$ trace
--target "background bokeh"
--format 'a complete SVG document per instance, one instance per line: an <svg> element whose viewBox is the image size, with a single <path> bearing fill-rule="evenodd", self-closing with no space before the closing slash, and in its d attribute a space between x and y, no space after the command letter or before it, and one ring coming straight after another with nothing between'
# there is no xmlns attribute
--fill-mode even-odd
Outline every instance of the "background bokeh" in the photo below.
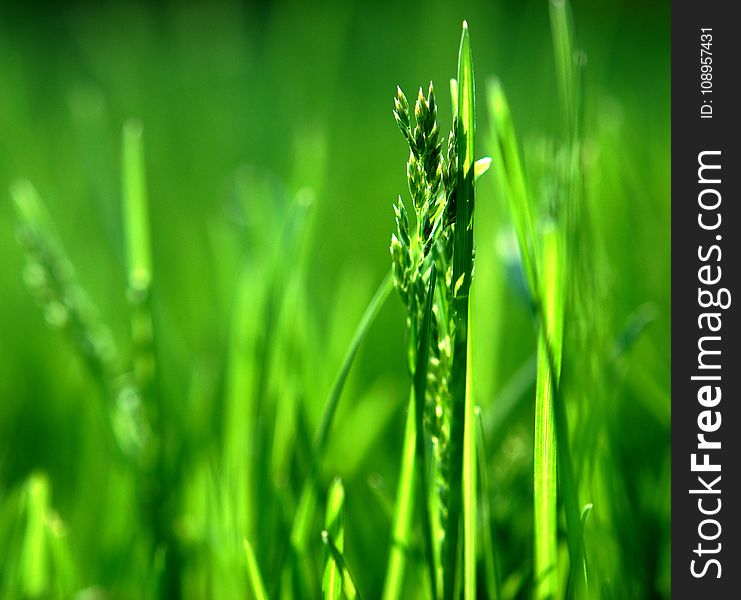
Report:
<svg viewBox="0 0 741 600"><path fill-rule="evenodd" d="M34 481L47 483L69 558L72 587L111 598L144 596L153 576L148 534L138 514L131 474L111 446L107 405L66 336L49 328L23 282L24 252L16 241L16 219L7 189L18 177L30 179L43 197L79 279L124 355L131 348L121 218L121 128L129 116L143 122L154 263L154 315L160 390L164 400L172 493L167 504L183 549L183 592L186 597L243 597L245 584L239 534L214 515L229 514L226 439L248 437L228 407L228 356L240 281L246 280L256 349L243 367L251 373L267 363L266 402L277 414L267 478L276 491L258 513L266 527L255 546L267 580L275 577L276 550L309 460L301 457L301 423L311 437L355 326L388 267L393 199L405 192L405 145L390 114L397 83L412 97L417 87L435 81L444 130L451 124L447 81L454 76L462 18L470 24L478 89L478 155L491 154L485 81L496 74L508 95L526 162L537 173L538 148L559 134L559 109L546 1L469 3L427 2L117 3L2 3L0 10L0 407L0 588L9 598L30 594L24 578L28 531L28 495ZM603 598L669 598L670 136L669 2L573 2L577 46L585 52L585 186L591 230L595 315L583 314L587 329L595 327L594 345L566 358L591 364L581 397L570 408L573 446L582 500L595 504L585 532L588 555ZM507 597L529 597L532 562L532 410L535 334L497 177L486 175L477 191L476 392L487 426L495 531ZM367 598L379 597L387 557L389 521L383 505L395 492L407 391L402 304L393 295L363 343L334 424L321 484L340 474L347 488L347 554ZM307 232L294 255L285 260L284 224L296 202L310 203ZM275 270L289 275L278 299L266 292Z"/></svg>

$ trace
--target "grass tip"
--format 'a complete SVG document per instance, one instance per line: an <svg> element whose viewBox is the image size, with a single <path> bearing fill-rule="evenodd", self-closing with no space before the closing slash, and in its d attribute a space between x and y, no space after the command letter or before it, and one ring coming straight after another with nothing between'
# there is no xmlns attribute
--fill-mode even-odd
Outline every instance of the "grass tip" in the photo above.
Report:
<svg viewBox="0 0 741 600"><path fill-rule="evenodd" d="M124 131L127 136L137 137L141 137L143 134L143 123L139 118L135 117L130 117L125 121L124 126Z"/></svg>

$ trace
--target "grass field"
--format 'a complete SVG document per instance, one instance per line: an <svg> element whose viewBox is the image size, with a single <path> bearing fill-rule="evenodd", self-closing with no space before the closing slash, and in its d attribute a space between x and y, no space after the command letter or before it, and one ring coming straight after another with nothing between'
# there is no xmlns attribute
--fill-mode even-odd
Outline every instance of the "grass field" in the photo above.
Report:
<svg viewBox="0 0 741 600"><path fill-rule="evenodd" d="M669 4L612 0L602 3L532 0L462 3L328 2L109 4L0 5L0 228L0 598L351 598L632 599L670 597L670 203Z"/></svg>

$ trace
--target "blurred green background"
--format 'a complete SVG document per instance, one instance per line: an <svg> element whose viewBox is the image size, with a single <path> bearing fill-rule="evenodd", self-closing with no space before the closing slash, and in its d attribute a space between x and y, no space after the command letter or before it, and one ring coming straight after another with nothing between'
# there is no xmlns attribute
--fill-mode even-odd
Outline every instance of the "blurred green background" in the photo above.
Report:
<svg viewBox="0 0 741 600"><path fill-rule="evenodd" d="M406 190L404 166L408 153L390 112L397 83L412 97L417 87L435 81L444 131L451 125L448 81L454 74L462 18L470 24L479 97L477 154L491 154L485 81L496 74L508 95L526 163L535 178L540 147L559 134L559 111L546 1L490 2L211 2L3 4L0 10L0 190L21 176L33 182L46 204L82 287L93 302L123 357L131 353L121 210L121 130L128 117L143 122L154 270L153 317L166 479L163 511L180 548L180 591L184 597L245 597L247 587L239 524L257 520L254 546L269 589L278 590L280 553L311 457L305 453L357 322L388 267L393 200ZM595 335L564 360L586 365L583 386L570 405L572 444L582 501L595 504L584 533L599 598L669 598L670 368L670 107L669 2L573 2L577 46L586 53L584 161L594 311L575 327ZM108 405L67 337L49 327L23 282L25 255L16 240L16 219L9 193L2 192L0 234L0 591L7 597L65 597L80 589L93 598L137 598L155 593L159 559L151 554L151 531L137 503L136 475L111 442ZM528 598L532 565L532 410L535 334L497 177L489 174L477 185L476 392L486 425L495 535L506 598ZM346 553L367 598L380 597L389 544L388 501L393 502L409 382L404 360L404 319L401 304L393 294L361 347L332 429L320 487L339 474L347 489ZM256 426L240 420L240 403L230 393L235 368L253 382L263 376ZM265 471L253 517L245 516L239 466ZM243 315L248 346L243 362L229 363L238 315ZM45 491L51 495L43 518L51 530L34 543L34 508ZM321 562L321 506L310 544L316 566ZM259 438L257 455L245 456L244 440ZM297 213L308 214L302 231L294 227Z"/></svg>

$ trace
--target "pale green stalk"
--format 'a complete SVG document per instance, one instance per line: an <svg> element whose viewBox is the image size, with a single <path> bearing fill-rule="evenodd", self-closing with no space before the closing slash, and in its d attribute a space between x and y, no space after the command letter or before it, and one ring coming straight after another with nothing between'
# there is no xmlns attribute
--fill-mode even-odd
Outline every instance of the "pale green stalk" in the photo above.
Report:
<svg viewBox="0 0 741 600"><path fill-rule="evenodd" d="M391 535L391 547L382 596L383 600L396 600L402 597L404 578L404 573L411 544L411 534L415 492L414 488L415 456L416 440L417 436L415 400L413 388L410 392L402 449L401 465Z"/></svg>
<svg viewBox="0 0 741 600"><path fill-rule="evenodd" d="M327 498L325 529L328 535L335 543L337 550L341 553L344 548L344 529L343 516L345 492L341 480L337 478L331 482ZM342 585L342 573L339 565L333 556L331 551L327 549L322 586L324 600L340 600Z"/></svg>
<svg viewBox="0 0 741 600"><path fill-rule="evenodd" d="M255 554L252 547L246 537L243 541L248 579L248 588L252 596L253 600L268 600L268 596Z"/></svg>
<svg viewBox="0 0 741 600"><path fill-rule="evenodd" d="M469 300L473 263L474 158L475 112L475 95L471 49L467 23L464 22L459 57L457 84L458 92L458 174L453 259L452 293L455 330L450 390L452 404L450 434L450 497L446 538L446 555L444 559L444 600L453 600L456 596L456 577L459 551L458 542L460 526L464 529L463 587L467 598L475 597L475 520L475 498L472 502L469 497L471 483L475 483L475 455L466 445L475 445L475 438L472 434L473 404L470 397L469 378L470 367L468 354ZM463 481L464 473L468 481Z"/></svg>
<svg viewBox="0 0 741 600"><path fill-rule="evenodd" d="M316 489L317 481L328 443L329 433L349 371L361 344L372 324L393 289L390 272L383 280L369 304L357 327L337 377L328 397L320 424L314 442L312 469L303 486L298 507L295 513L290 535L290 545L299 555L304 551L316 505Z"/></svg>

